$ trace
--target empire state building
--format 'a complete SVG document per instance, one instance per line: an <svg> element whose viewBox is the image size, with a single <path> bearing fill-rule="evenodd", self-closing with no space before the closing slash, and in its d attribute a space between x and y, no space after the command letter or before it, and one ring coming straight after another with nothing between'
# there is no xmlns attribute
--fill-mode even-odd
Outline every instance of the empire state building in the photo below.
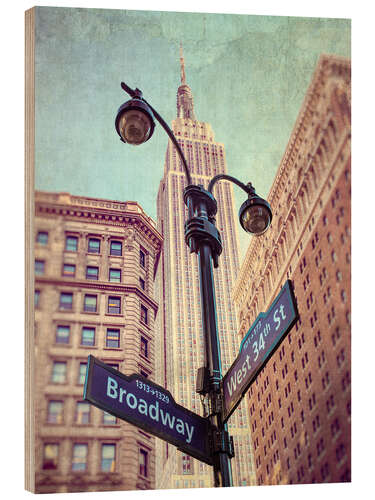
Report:
<svg viewBox="0 0 375 500"><path fill-rule="evenodd" d="M163 177L160 183L157 201L157 214L158 228L164 239L164 247L158 275L159 310L158 314L159 340L156 355L157 381L171 392L177 402L194 412L204 415L206 404L195 391L197 369L204 365L204 342L200 304L200 293L197 256L190 252L184 241L184 225L187 214L183 199L183 192L186 182L183 166L173 144L169 141L166 154ZM237 355L239 347L238 326L231 292L239 269L237 223L234 207L232 185L226 180L216 184L214 194L218 203L216 223L222 239L223 251L219 259L219 266L214 272L218 328L221 347L222 369L224 375ZM177 117L172 123L172 130L179 143L188 164L193 184L201 184L207 189L209 181L217 174L227 173L224 145L216 141L210 124L196 119L192 92L186 81L184 56L180 47L181 83L177 91ZM184 488L213 486L213 475L211 467L184 454L172 446L158 440L156 471L156 488ZM234 440L235 456L231 461L234 486L255 484L251 435L245 403L242 403L228 422L228 430Z"/></svg>

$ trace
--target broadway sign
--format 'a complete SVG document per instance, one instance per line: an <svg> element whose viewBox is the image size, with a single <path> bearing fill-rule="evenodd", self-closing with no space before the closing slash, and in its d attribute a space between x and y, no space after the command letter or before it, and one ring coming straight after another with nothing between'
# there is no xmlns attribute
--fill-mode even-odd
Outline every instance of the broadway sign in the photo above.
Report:
<svg viewBox="0 0 375 500"><path fill-rule="evenodd" d="M204 418L177 404L170 393L160 386L137 374L126 376L91 355L88 358L88 364L84 389L84 399L103 410L175 445L182 451L212 466L211 451L209 447L209 438L211 427L209 420Z"/></svg>
<svg viewBox="0 0 375 500"><path fill-rule="evenodd" d="M224 407L223 416L225 422L233 412L256 377L259 372L264 366L282 339L294 325L298 317L298 313L292 287L291 282L288 280L266 313L260 313L241 343L239 353L236 359L223 378L222 383L223 391Z"/></svg>

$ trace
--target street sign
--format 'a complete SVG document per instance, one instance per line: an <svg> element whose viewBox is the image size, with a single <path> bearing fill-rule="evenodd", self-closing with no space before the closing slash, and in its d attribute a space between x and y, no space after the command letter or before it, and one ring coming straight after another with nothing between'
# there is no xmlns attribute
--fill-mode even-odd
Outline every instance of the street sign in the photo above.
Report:
<svg viewBox="0 0 375 500"><path fill-rule="evenodd" d="M89 354L84 391L84 399L105 411L138 427L176 446L179 450L212 466L212 460L209 440L211 425L208 419L204 418L177 404L174 400L170 392L138 374L127 376L100 361L93 356Z"/></svg>
<svg viewBox="0 0 375 500"><path fill-rule="evenodd" d="M294 325L298 318L298 313L292 287L291 281L288 280L266 313L260 313L242 341L240 347L239 353L236 359L223 378L222 383L224 407L223 416L225 422L233 412L260 371L264 366L282 339L290 330Z"/></svg>

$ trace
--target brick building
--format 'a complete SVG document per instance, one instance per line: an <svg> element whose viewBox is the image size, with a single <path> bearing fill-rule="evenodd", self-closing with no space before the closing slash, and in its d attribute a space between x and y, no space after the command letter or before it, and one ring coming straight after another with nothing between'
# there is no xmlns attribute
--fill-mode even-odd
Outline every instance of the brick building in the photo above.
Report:
<svg viewBox="0 0 375 500"><path fill-rule="evenodd" d="M235 289L234 295L240 318L240 334L242 339L259 313L267 310L287 279L292 280L297 301L300 319L283 341L247 393L250 414L257 484L278 484L336 482L351 481L351 318L351 236L351 185L350 181L351 145L350 104L351 100L350 77L351 68L348 60L332 56L321 56L314 74L268 197L273 211L273 221L270 230L261 237L253 239L248 249Z"/></svg>
<svg viewBox="0 0 375 500"><path fill-rule="evenodd" d="M34 236L35 279L34 334L29 336L30 368L34 409L35 491L39 493L89 491L151 489L155 487L155 441L152 436L104 412L82 400L87 358L89 353L126 374L140 372L145 376L154 378L154 320L158 308L153 296L154 279L161 249L162 239L153 222L136 202L120 202L76 196L65 193L36 192L35 200Z"/></svg>

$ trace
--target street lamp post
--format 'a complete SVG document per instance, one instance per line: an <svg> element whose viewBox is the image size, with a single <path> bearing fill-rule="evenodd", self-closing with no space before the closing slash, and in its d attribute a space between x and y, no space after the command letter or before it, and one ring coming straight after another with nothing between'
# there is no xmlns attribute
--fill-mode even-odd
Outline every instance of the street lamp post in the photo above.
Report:
<svg viewBox="0 0 375 500"><path fill-rule="evenodd" d="M249 233L255 235L263 234L268 228L272 219L272 212L269 203L257 195L251 183L246 185L231 176L224 174L217 175L210 182L207 190L201 185L194 185L185 157L171 129L157 112L143 97L139 89L132 89L122 82L121 86L132 98L119 108L115 123L116 129L122 141L129 144L138 145L146 141L152 136L154 128L154 117L161 124L176 148L182 162L187 182L184 192L184 201L188 209L188 218L185 224L185 241L191 251L197 254L199 267L202 319L205 344L205 366L199 370L199 383L197 383L197 393L209 396L209 418L214 430L211 437L215 486L233 486L230 459L234 456L233 441L227 430L227 425L223 420L222 375L220 345L217 323L213 267L218 267L218 258L222 251L222 246L220 234L215 225L215 216L217 212L217 203L212 193L215 183L222 179L233 182L248 194L248 198L242 205L239 212L241 226Z"/></svg>

